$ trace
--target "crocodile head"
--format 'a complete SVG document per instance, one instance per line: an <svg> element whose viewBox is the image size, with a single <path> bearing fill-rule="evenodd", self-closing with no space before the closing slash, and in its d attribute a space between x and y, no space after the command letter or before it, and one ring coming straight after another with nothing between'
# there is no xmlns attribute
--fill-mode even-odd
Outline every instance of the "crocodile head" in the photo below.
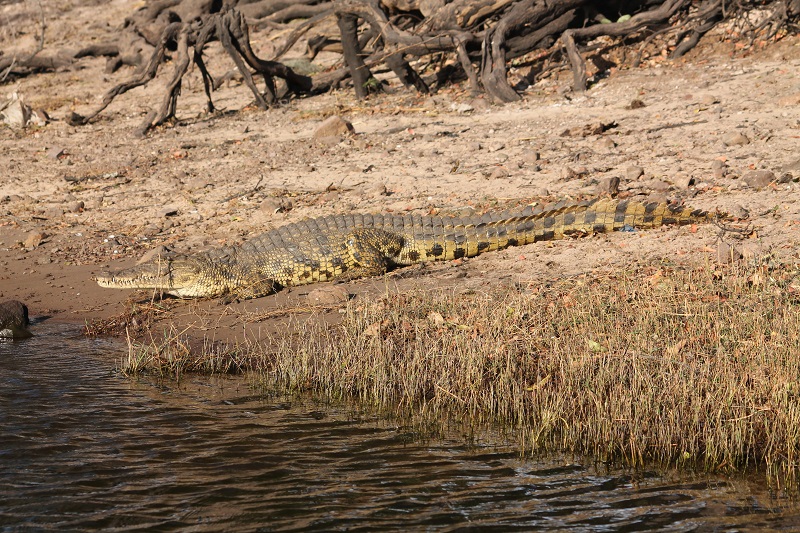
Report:
<svg viewBox="0 0 800 533"><path fill-rule="evenodd" d="M227 293L229 288L209 260L196 256L174 255L166 255L121 271L110 273L101 273L94 278L101 287L124 289L151 289L182 298L201 297L215 297Z"/></svg>

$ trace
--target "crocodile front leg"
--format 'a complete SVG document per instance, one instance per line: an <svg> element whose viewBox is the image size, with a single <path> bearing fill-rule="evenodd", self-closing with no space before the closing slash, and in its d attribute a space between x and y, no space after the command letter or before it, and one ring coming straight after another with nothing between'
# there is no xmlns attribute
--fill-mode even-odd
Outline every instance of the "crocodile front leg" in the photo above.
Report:
<svg viewBox="0 0 800 533"><path fill-rule="evenodd" d="M383 275L394 263L393 259L397 257L403 246L404 240L401 235L381 229L369 228L353 229L347 237L345 243L347 252L349 256L351 267L336 279L343 281L350 281L361 278Z"/></svg>

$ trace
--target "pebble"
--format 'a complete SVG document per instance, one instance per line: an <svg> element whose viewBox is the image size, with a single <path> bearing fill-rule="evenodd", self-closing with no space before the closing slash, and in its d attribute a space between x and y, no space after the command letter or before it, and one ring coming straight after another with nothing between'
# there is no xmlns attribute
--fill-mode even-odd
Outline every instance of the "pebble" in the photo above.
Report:
<svg viewBox="0 0 800 533"><path fill-rule="evenodd" d="M743 134L739 132L731 132L722 137L722 141L725 146L740 146L750 144L750 139Z"/></svg>
<svg viewBox="0 0 800 533"><path fill-rule="evenodd" d="M612 196L616 196L619 192L620 178L615 176L616 177L611 177L605 178L599 181L596 188L596 194L600 195L607 194Z"/></svg>
<svg viewBox="0 0 800 533"><path fill-rule="evenodd" d="M626 108L633 110L642 108L646 107L646 105L642 100L638 99L633 99Z"/></svg>
<svg viewBox="0 0 800 533"><path fill-rule="evenodd" d="M321 196L321 200L326 203L335 203L339 201L342 195L336 190L332 190L327 192Z"/></svg>
<svg viewBox="0 0 800 533"><path fill-rule="evenodd" d="M60 146L54 146L47 150L46 156L50 159L58 159L62 156L66 154L66 149Z"/></svg>
<svg viewBox="0 0 800 533"><path fill-rule="evenodd" d="M717 261L722 264L728 264L740 260L743 256L741 252L734 247L723 241L720 241L717 246Z"/></svg>
<svg viewBox="0 0 800 533"><path fill-rule="evenodd" d="M370 192L371 192L373 196L389 196L390 193L387 188L385 184L380 183L380 184L375 185L371 188Z"/></svg>
<svg viewBox="0 0 800 533"><path fill-rule="evenodd" d="M150 262L167 255L170 253L169 249L162 245L159 245L150 250L141 257L137 262L137 264L141 264Z"/></svg>
<svg viewBox="0 0 800 533"><path fill-rule="evenodd" d="M672 180L675 186L682 189L687 189L693 185L695 185L696 181L694 177L683 173L679 173L674 176Z"/></svg>
<svg viewBox="0 0 800 533"><path fill-rule="evenodd" d="M800 105L800 92L796 93L784 96L778 99L777 103L781 106L792 106L792 107Z"/></svg>
<svg viewBox="0 0 800 533"><path fill-rule="evenodd" d="M782 167L783 172L796 171L800 171L800 159L798 159L794 161L786 164Z"/></svg>
<svg viewBox="0 0 800 533"><path fill-rule="evenodd" d="M651 180L646 182L642 182L641 185L643 188L658 192L664 192L669 190L673 187L671 184L665 181L659 180Z"/></svg>
<svg viewBox="0 0 800 533"><path fill-rule="evenodd" d="M342 303L347 301L350 299L350 295L341 285L333 285L329 286L324 286L316 288L310 291L307 296L308 299L315 304L322 305L328 305Z"/></svg>
<svg viewBox="0 0 800 533"><path fill-rule="evenodd" d="M159 215L160 217L165 218L175 216L178 214L178 208L176 207L169 206L163 208L159 211Z"/></svg>
<svg viewBox="0 0 800 533"><path fill-rule="evenodd" d="M293 206L292 202L288 199L282 198L269 197L262 201L259 208L263 211L272 214L283 212L288 212Z"/></svg>
<svg viewBox="0 0 800 533"><path fill-rule="evenodd" d="M459 103L461 104L452 103L450 109L458 113L465 114L473 112L475 109L473 106L467 103Z"/></svg>
<svg viewBox="0 0 800 533"><path fill-rule="evenodd" d="M73 201L68 204L68 208L70 212L75 213L79 213L83 211L84 211L85 205L83 201Z"/></svg>
<svg viewBox="0 0 800 533"><path fill-rule="evenodd" d="M566 166L561 169L561 179L564 181L569 181L578 178L580 174L571 168Z"/></svg>
<svg viewBox="0 0 800 533"><path fill-rule="evenodd" d="M714 160L711 165L713 176L718 179L724 177L727 171L727 165L724 161L718 160Z"/></svg>
<svg viewBox="0 0 800 533"><path fill-rule="evenodd" d="M470 101L470 105L476 110L486 110L491 108L491 103L487 99L481 98L476 98Z"/></svg>
<svg viewBox="0 0 800 533"><path fill-rule="evenodd" d="M350 135L355 132L353 125L348 121L336 115L333 115L324 120L316 129L313 133L312 137L316 140L320 140L329 137L334 137Z"/></svg>
<svg viewBox="0 0 800 533"><path fill-rule="evenodd" d="M776 177L774 173L768 170L757 170L746 173L742 178L742 181L752 188L762 188L767 186L776 180Z"/></svg>
<svg viewBox="0 0 800 533"><path fill-rule="evenodd" d="M610 138L608 137L602 137L598 142L599 147L609 150L613 150L617 145L617 143Z"/></svg>
<svg viewBox="0 0 800 533"><path fill-rule="evenodd" d="M738 204L727 210L728 215L735 219L744 220L749 218L749 211L742 206Z"/></svg>
<svg viewBox="0 0 800 533"><path fill-rule="evenodd" d="M46 239L47 235L41 232L32 232L27 236L23 242L24 248L31 250L36 248Z"/></svg>
<svg viewBox="0 0 800 533"><path fill-rule="evenodd" d="M645 203L663 203L667 202L667 192L654 192L646 196Z"/></svg>
<svg viewBox="0 0 800 533"><path fill-rule="evenodd" d="M631 166L626 169L626 180L633 181L638 179L644 175L644 171L643 167L639 166Z"/></svg>
<svg viewBox="0 0 800 533"><path fill-rule="evenodd" d="M63 216L64 212L63 208L56 206L52 206L45 209L43 213L44 216L49 219L52 218L57 218Z"/></svg>
<svg viewBox="0 0 800 533"><path fill-rule="evenodd" d="M501 179L509 177L510 175L509 171L505 167L499 166L493 169L490 174L489 179Z"/></svg>

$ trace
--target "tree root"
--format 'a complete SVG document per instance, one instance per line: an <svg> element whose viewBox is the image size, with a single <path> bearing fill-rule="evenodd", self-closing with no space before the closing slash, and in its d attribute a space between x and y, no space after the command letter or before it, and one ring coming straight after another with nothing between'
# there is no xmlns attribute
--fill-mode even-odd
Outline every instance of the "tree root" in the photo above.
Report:
<svg viewBox="0 0 800 533"><path fill-rule="evenodd" d="M107 91L99 107L84 117L75 113L68 119L71 124L86 124L104 110L116 97L153 80L169 54L174 53L173 71L160 107L141 125L144 132L174 118L182 80L193 61L201 73L209 112L215 111L211 94L217 85L207 69L203 50L212 41L217 40L236 67L260 108L271 106L281 98L274 78L285 81L286 93L320 93L350 78L358 99L384 88L372 73L386 65L405 87L426 94L430 86L454 79L467 80L472 96L484 91L496 104L520 100L520 95L508 81L509 62L517 59L530 67L527 79L570 65L575 91L585 91L588 83L586 64L587 57L602 71L610 64L601 56L624 41L638 49L625 64L638 66L646 49L658 44L670 59L680 58L698 44L703 36L723 20L734 22L731 30L742 39L778 39L785 33L799 31L800 0L699 0L651 0L639 4L617 0L602 3L589 0L152 0L126 18L119 41L85 47L73 57L40 55L44 43L26 58L0 57L0 78L21 69L30 71L68 66L75 59L88 56L106 56L108 73L124 65L137 65L136 75ZM338 29L307 38L307 59L313 59L320 50L342 53L345 67L318 74L313 79L297 74L278 60L310 30L335 15ZM249 28L265 26L289 34L268 61L258 58L250 46ZM637 6L644 11L623 16L614 24L597 10L622 13ZM599 46L586 43L600 36L618 37L616 43ZM434 67L434 75L423 80L421 64ZM291 28L282 23L299 17L307 19ZM254 75L264 78L263 92L258 89Z"/></svg>
<svg viewBox="0 0 800 533"><path fill-rule="evenodd" d="M203 49L211 41L218 39L243 76L245 83L254 95L257 105L264 109L277 102L278 97L274 82L275 77L285 80L288 92L300 93L311 91L311 79L296 73L281 63L258 58L251 48L248 27L242 14L234 9L202 16L191 23L173 22L166 26L147 65L141 73L109 90L98 108L84 116L74 113L67 119L71 125L85 125L110 105L114 98L136 87L142 86L154 79L161 64L165 61L167 51L172 45L178 48L172 77L167 86L167 92L159 110L149 114L139 131L143 133L174 118L182 79L188 70L190 63L194 61L201 73L207 98L207 110L213 113L214 107L211 94L214 84L203 58ZM249 68L262 75L265 83L265 95L258 91Z"/></svg>

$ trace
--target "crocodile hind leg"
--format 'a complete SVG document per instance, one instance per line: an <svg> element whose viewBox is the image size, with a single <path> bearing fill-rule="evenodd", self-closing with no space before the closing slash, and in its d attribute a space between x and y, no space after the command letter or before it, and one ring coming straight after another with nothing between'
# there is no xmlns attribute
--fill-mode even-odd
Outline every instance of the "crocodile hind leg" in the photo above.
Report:
<svg viewBox="0 0 800 533"><path fill-rule="evenodd" d="M393 258L397 256L403 245L403 239L400 235L380 229L370 228L352 229L345 242L350 259L351 266L336 279L343 281L349 281L360 278L384 275L393 264Z"/></svg>

